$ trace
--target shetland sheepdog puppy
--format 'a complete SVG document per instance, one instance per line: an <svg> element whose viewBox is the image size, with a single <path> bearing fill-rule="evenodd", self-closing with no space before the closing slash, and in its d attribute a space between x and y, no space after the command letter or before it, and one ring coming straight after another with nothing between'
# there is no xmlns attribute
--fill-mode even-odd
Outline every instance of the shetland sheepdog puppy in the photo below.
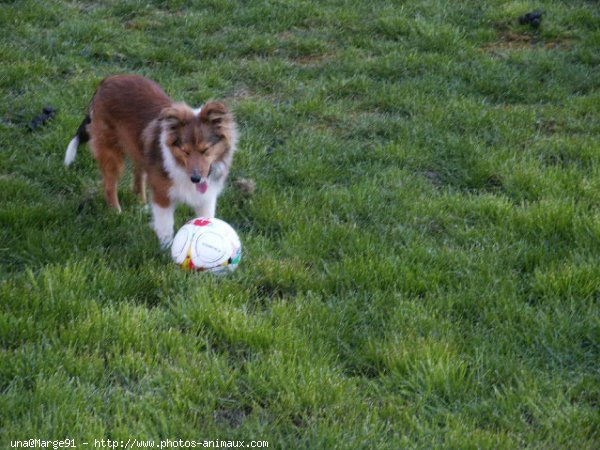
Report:
<svg viewBox="0 0 600 450"><path fill-rule="evenodd" d="M186 103L176 102L169 98L158 84L144 77L135 75L119 75L106 78L102 81L93 98L88 112L67 148L64 163L68 166L74 161L79 146L88 141L102 173L106 200L109 206L120 212L121 208L118 197L118 182L123 173L126 154L131 158L134 168L134 192L146 203L146 183L150 185L153 220L152 226L163 248L168 247L172 241L174 230L174 211L178 203L186 203L194 209L197 216L214 217L218 197L223 189L237 144L236 124L230 111L221 103L210 102L197 109L192 109Z"/></svg>

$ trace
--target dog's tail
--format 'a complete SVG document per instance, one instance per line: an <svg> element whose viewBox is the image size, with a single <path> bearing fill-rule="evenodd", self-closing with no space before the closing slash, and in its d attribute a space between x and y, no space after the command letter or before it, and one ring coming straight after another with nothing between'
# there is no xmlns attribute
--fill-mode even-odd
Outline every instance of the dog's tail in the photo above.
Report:
<svg viewBox="0 0 600 450"><path fill-rule="evenodd" d="M70 142L66 150L64 162L65 165L68 166L73 163L77 155L77 151L79 146L89 141L90 137L88 130L88 126L91 122L91 117L89 112L83 120L78 129L74 138Z"/></svg>

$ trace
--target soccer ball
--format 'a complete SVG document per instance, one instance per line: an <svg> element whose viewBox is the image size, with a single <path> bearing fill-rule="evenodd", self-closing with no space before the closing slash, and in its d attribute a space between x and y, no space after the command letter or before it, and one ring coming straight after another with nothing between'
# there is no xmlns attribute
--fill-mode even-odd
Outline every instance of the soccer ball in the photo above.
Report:
<svg viewBox="0 0 600 450"><path fill-rule="evenodd" d="M174 238L171 248L172 259L185 270L194 271L205 271L221 275L233 272L237 267L240 261L242 251L240 239L234 229L228 224L220 219L200 217L188 222L180 228Z"/></svg>

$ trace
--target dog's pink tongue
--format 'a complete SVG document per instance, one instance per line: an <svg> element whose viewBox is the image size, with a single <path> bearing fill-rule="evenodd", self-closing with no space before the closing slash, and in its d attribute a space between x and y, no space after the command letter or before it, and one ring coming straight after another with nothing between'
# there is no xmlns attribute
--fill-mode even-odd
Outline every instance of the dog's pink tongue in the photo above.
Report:
<svg viewBox="0 0 600 450"><path fill-rule="evenodd" d="M206 192L208 188L208 184L206 181L202 181L196 185L197 190L202 194L206 193Z"/></svg>

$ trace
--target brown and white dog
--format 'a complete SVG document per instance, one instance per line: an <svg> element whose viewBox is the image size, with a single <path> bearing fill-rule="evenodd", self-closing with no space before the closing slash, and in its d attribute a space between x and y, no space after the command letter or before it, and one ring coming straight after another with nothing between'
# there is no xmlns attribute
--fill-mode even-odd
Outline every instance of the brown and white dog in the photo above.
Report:
<svg viewBox="0 0 600 450"><path fill-rule="evenodd" d="M237 144L236 124L232 115L222 103L210 102L195 110L184 103L173 102L157 83L138 75L118 75L104 79L94 95L89 111L67 149L64 162L68 166L74 161L79 145L89 140L93 154L98 162L103 176L107 204L120 212L117 186L125 165L125 155L129 155L134 165L134 190L144 203L146 179L152 192L153 227L163 247L167 247L173 239L175 206L179 203L186 203L194 209L197 216L214 217L216 208L217 198L223 189Z"/></svg>

